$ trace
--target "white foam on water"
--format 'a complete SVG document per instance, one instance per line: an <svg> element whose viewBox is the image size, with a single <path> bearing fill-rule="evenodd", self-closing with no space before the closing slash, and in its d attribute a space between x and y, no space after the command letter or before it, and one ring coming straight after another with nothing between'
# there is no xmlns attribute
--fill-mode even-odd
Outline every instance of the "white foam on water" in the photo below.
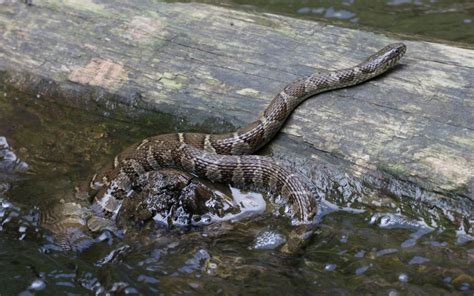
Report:
<svg viewBox="0 0 474 296"><path fill-rule="evenodd" d="M264 231L257 236L254 244L253 249L265 250L274 249L280 246L286 242L286 241L285 237L281 234L275 231Z"/></svg>
<svg viewBox="0 0 474 296"><path fill-rule="evenodd" d="M227 214L221 217L215 214L209 214L211 222L233 221L237 221L262 214L266 208L266 202L262 194L258 193L250 192L245 193L240 190L236 188L230 187L232 193L234 205L239 205L241 212L234 214Z"/></svg>

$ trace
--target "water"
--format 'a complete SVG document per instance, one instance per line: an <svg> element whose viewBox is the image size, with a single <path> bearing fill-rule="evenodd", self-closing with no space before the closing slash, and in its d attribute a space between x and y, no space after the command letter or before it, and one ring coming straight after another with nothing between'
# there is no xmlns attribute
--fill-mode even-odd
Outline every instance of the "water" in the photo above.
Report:
<svg viewBox="0 0 474 296"><path fill-rule="evenodd" d="M474 243L469 222L459 224L459 217L439 214L438 210L414 205L364 186L350 176L327 173L316 169L311 176L320 194L326 196L320 215L321 223L302 249L287 253L282 248L291 240L294 229L285 217L274 215L271 210L250 218L232 222L226 221L200 227L160 227L151 223L125 232L102 231L83 243L81 252L61 249L57 242L57 232L66 221L55 209L71 211L89 203L77 197L77 188L88 182L95 171L112 159L114 155L131 143L154 134L179 130L210 131L217 129L232 130L233 126L223 123L200 126L188 123L185 118L175 118L163 113L140 113L118 104L103 105L93 101L85 103L86 111L65 101L22 94L0 85L0 137L1 169L0 184L0 295L113 293L142 294L285 294L358 294L375 293L383 295L463 293L472 294L474 290ZM392 207L360 205L354 210L357 196L366 194L388 202Z"/></svg>
<svg viewBox="0 0 474 296"><path fill-rule="evenodd" d="M230 6L238 9L286 15L301 18L321 21L354 28L362 28L370 31L389 32L421 36L417 38L446 40L463 43L474 44L474 2L470 0L318 0L314 1L304 0L225 0L197 0L201 2L217 5Z"/></svg>

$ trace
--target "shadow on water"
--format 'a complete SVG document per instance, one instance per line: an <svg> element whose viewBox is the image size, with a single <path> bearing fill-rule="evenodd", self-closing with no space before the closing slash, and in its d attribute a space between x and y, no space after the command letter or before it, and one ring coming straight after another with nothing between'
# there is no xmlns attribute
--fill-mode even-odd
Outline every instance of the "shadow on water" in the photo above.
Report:
<svg viewBox="0 0 474 296"><path fill-rule="evenodd" d="M117 105L105 107L95 102L87 102L87 111L70 106L64 101L22 94L0 85L0 246L0 281L4 295L42 291L85 293L117 292L135 294L163 293L168 294L188 293L205 294L315 294L319 292L345 294L361 293L402 294L439 294L456 291L473 293L474 243L469 225L437 211L368 187L363 182L340 171L329 169L323 164L298 164L313 181L316 192L324 198L320 214L321 222L304 248L293 254L281 252L280 247L290 239L291 227L285 218L268 211L253 217L232 222L226 221L198 227L165 227L149 222L126 232L112 232L105 230L90 236L91 240L81 252L62 250L57 243L54 225L61 225L73 216L58 216L54 209L88 208L88 201L78 199L76 188L88 182L94 173L128 145L149 136L165 132L186 131L214 132L217 126L223 126L219 132L234 129L231 125L208 121L203 125L190 124L183 118L175 118L159 112L143 112L131 118L129 107ZM364 200L379 201L376 205Z"/></svg>

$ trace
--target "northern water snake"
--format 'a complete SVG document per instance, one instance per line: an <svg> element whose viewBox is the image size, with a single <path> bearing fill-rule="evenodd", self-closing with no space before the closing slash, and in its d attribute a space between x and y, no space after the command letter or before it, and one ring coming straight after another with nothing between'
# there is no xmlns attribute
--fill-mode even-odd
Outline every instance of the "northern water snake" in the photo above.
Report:
<svg viewBox="0 0 474 296"><path fill-rule="evenodd" d="M216 182L230 183L237 187L253 186L259 189L269 190L287 200L289 214L295 224L311 223L317 210L316 200L307 181L302 176L283 166L277 164L272 158L261 156L250 155L269 142L282 126L293 110L307 98L325 91L351 86L365 81L383 73L397 63L406 51L406 45L397 43L385 47L356 66L346 69L313 74L299 79L289 84L275 97L257 120L231 133L221 134L180 133L160 135L145 139L139 143L131 146L115 158L113 167L105 169L94 177L91 183L91 187L99 190L94 199L95 205L110 215L115 216L120 208L123 199L129 195L134 179L145 172L167 167L173 167Z"/></svg>

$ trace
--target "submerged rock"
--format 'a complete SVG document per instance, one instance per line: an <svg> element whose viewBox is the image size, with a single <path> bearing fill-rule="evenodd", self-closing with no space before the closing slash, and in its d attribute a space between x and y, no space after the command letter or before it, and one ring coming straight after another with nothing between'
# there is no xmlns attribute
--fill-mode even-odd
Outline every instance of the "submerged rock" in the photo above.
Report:
<svg viewBox="0 0 474 296"><path fill-rule="evenodd" d="M139 178L134 186L135 194L125 199L117 216L117 224L121 227L126 227L132 224L141 224L151 220L168 226L173 225L183 226L194 225L206 225L214 222L237 219L256 213L260 213L266 208L262 197L258 198L253 195L238 195L238 192L231 190L226 186L211 183L194 177L187 173L172 169L165 169L146 173Z"/></svg>

